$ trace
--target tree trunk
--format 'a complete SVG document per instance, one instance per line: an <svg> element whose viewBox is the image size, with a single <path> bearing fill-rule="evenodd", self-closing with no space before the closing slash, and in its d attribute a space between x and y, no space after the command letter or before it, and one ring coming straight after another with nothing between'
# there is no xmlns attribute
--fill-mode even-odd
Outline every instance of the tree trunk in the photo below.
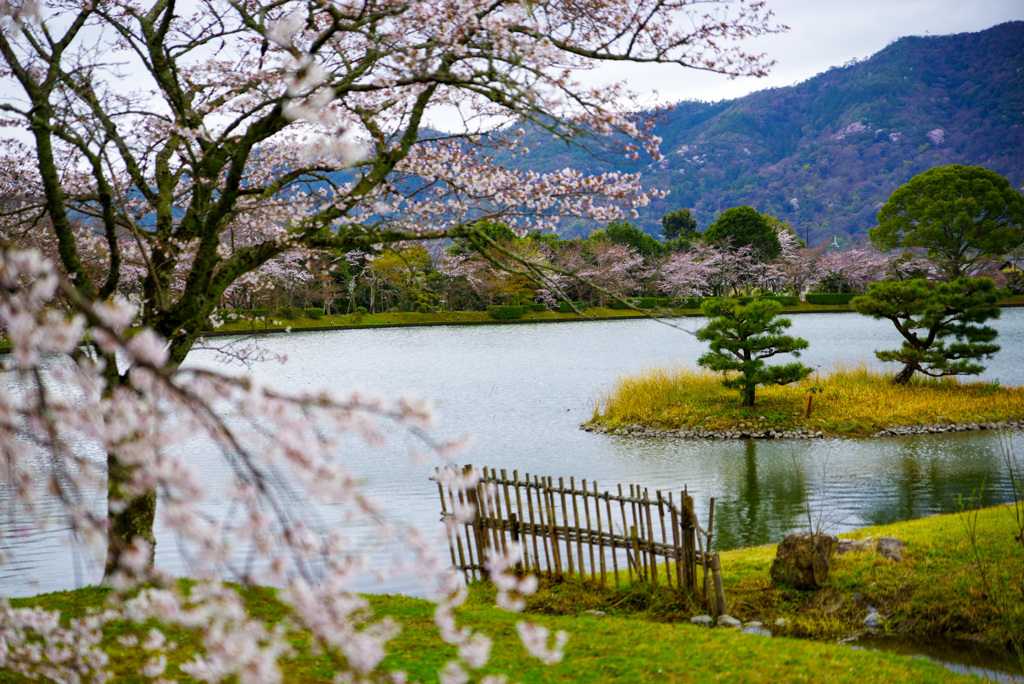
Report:
<svg viewBox="0 0 1024 684"><path fill-rule="evenodd" d="M103 584L108 584L113 574L120 566L121 556L132 544L137 536L150 544L150 553L149 566L153 563L156 542L154 532L156 505L156 491L149 491L137 496L126 490L131 479L132 467L122 464L115 454L107 454L108 478L107 482L108 500L108 545L103 580Z"/></svg>
<svg viewBox="0 0 1024 684"><path fill-rule="evenodd" d="M755 405L755 397L756 385L752 383L745 385L743 389L743 406L752 407Z"/></svg>
<svg viewBox="0 0 1024 684"><path fill-rule="evenodd" d="M907 384L914 373L916 369L913 365L907 365L893 378L893 383L899 385Z"/></svg>

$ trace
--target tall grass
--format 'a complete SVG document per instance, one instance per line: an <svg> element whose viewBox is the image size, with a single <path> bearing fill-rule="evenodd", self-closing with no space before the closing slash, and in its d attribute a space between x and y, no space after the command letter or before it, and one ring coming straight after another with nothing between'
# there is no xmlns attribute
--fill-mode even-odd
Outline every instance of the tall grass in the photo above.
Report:
<svg viewBox="0 0 1024 684"><path fill-rule="evenodd" d="M599 396L593 419L609 425L641 424L667 428L699 427L718 430L739 427L753 429L782 429L811 428L822 433L853 436L873 434L885 428L900 425L960 424L1024 419L1024 387L1000 387L997 383L958 381L954 379L917 379L906 385L893 385L890 376L870 371L864 366L840 366L824 374L817 373L794 385L759 387L757 406L750 408L741 407L738 393L722 387L719 375L687 367L651 367L636 375L619 378L608 392Z"/></svg>

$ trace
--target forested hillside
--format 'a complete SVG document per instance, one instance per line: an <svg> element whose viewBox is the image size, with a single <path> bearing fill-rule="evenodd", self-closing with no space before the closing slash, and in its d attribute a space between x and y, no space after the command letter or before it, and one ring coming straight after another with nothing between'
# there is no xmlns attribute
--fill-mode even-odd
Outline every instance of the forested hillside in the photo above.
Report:
<svg viewBox="0 0 1024 684"><path fill-rule="evenodd" d="M946 36L901 38L870 58L831 69L797 85L757 92L739 99L715 103L681 102L671 111L661 112L657 132L663 139L664 160L624 164L612 155L595 155L537 138L537 146L526 158L501 158L502 163L544 171L572 166L594 172L613 170L641 171L646 186L670 190L669 196L645 210L636 223L650 234L660 235L660 216L675 208L691 208L702 231L723 209L746 204L787 221L814 245L834 238L859 240L874 224L876 211L896 187L927 168L954 163L985 166L1009 178L1014 187L1024 187L1024 22L1011 22L980 32ZM566 223L564 234L587 234L596 226Z"/></svg>

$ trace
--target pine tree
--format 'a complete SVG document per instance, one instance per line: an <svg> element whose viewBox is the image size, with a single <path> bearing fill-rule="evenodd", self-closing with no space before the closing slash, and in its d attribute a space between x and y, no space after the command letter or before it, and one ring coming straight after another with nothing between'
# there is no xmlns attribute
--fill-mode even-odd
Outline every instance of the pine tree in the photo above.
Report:
<svg viewBox="0 0 1024 684"><path fill-rule="evenodd" d="M853 308L864 315L892 321L905 340L899 350L875 352L880 360L904 363L904 368L893 378L895 384L906 384L915 372L934 377L978 374L985 369L977 360L990 357L1001 348L992 342L997 336L997 330L980 324L1001 314L997 303L1007 294L997 289L990 278L960 278L948 283L930 283L924 279L872 283L866 294L852 300Z"/></svg>
<svg viewBox="0 0 1024 684"><path fill-rule="evenodd" d="M769 365L763 360L778 354L790 353L799 358L800 350L807 348L808 342L804 339L784 335L783 330L791 325L790 319L777 317L782 305L772 300L757 300L745 305L734 298L722 300L708 300L702 306L703 314L711 320L696 332L697 338L710 343L710 350L699 358L698 365L726 375L723 383L726 387L739 389L745 406L752 407L755 403L755 393L757 385L788 384L802 379L811 373L811 369L797 362L784 365ZM732 371L740 371L738 376L728 376Z"/></svg>

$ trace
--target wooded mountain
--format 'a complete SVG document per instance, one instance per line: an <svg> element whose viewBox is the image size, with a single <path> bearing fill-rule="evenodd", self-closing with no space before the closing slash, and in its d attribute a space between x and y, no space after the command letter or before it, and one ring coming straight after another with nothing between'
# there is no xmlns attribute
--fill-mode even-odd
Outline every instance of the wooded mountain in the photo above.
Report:
<svg viewBox="0 0 1024 684"><path fill-rule="evenodd" d="M669 196L644 210L636 224L653 235L660 236L660 216L676 208L690 208L702 231L725 209L746 204L788 222L814 246L834 238L862 240L875 224L875 214L893 190L927 168L955 163L984 166L1008 178L1014 187L1024 187L1024 22L1009 22L978 33L899 39L868 59L833 68L797 85L756 92L738 99L713 103L685 101L660 114L656 133L662 137L664 160L622 163L611 154L596 157L582 150L537 138L537 147L528 156L514 159L502 155L500 163L544 172L569 166L596 173L612 170L642 171L644 186L670 190ZM599 226L566 223L564 235L586 235Z"/></svg>

